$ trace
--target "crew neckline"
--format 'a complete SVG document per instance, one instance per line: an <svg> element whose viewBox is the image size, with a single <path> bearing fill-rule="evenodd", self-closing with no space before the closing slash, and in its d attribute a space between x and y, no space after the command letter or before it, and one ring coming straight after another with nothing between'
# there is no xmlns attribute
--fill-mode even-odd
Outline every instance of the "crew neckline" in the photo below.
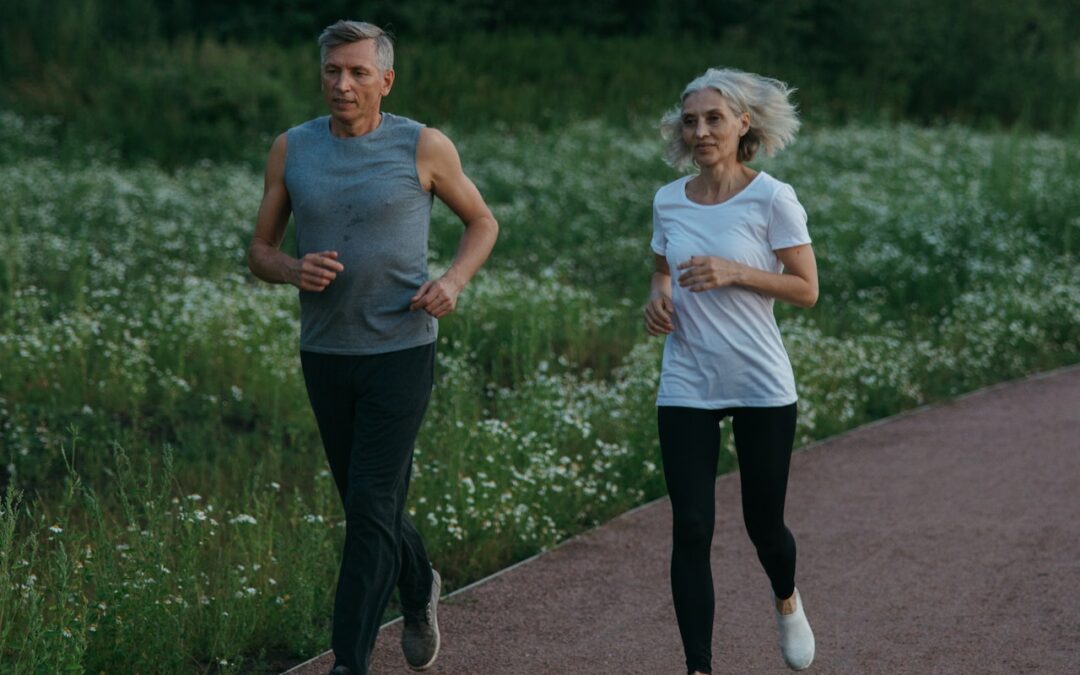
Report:
<svg viewBox="0 0 1080 675"><path fill-rule="evenodd" d="M686 192L686 187L689 182L699 174L685 176L679 186L679 194L682 200L691 205L703 208L712 208L725 206L730 204L751 190L751 189L766 172L764 171L758 171L748 184L725 200L714 204L702 204L691 199Z"/></svg>
<svg viewBox="0 0 1080 675"><path fill-rule="evenodd" d="M348 142L354 142L372 138L379 134L387 125L390 114L380 110L380 120L378 125L370 131L364 134L357 136L353 136L339 137L333 134L331 127L332 120L332 116L326 115L326 122L324 128L327 135L335 141Z"/></svg>

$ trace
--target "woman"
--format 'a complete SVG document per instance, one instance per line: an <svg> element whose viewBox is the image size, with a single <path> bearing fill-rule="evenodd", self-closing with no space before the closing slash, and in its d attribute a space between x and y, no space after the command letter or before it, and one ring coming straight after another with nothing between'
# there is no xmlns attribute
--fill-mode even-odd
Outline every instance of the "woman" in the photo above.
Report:
<svg viewBox="0 0 1080 675"><path fill-rule="evenodd" d="M789 185L746 166L760 148L771 155L792 141L800 124L787 87L779 81L732 69L711 69L684 88L681 105L664 117L660 126L668 142L666 160L678 169L694 164L699 171L660 188L654 200L654 232L651 245L656 257L650 297L644 311L647 330L654 336L667 335L657 401L659 434L665 477L673 508L672 592L689 673L711 673L711 640L714 606L710 553L714 516L714 492L722 419L731 416L740 470L744 523L773 589L782 656L791 669L808 668L814 653L814 639L794 583L796 544L782 517L796 420L796 394L792 370L773 315L774 298L805 308L815 305L818 293L816 264L806 226L806 214Z"/></svg>

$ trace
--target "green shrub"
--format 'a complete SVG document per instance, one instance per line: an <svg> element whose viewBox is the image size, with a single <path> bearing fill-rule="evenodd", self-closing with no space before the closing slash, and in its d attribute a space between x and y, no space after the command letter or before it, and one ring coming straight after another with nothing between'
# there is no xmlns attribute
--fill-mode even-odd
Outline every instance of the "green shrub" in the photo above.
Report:
<svg viewBox="0 0 1080 675"><path fill-rule="evenodd" d="M77 161L41 156L51 142L20 118L0 114L0 138L20 139L0 162L0 242L5 247L0 290L0 481L9 487L0 515L0 670L21 673L60 668L168 672L253 670L266 649L306 656L326 646L342 511L325 463L298 366L296 291L254 282L243 263L260 194L260 175L242 166L207 163L168 171L149 165L124 167L104 153ZM639 311L648 288L651 196L675 175L661 163L654 129L587 121L555 131L454 132L464 161L500 221L502 235L489 264L462 295L458 312L441 322L436 388L418 443L409 508L450 588L459 587L664 492L656 439L654 400L662 342L645 337ZM957 127L854 126L810 128L786 154L754 164L793 184L808 213L823 288L818 305L810 312L779 304L775 308L800 388L799 445L868 421L1008 378L1080 361L1080 287L1072 271L1078 234L1077 141L1041 135L984 133ZM449 262L462 226L443 208L433 221L432 269Z"/></svg>

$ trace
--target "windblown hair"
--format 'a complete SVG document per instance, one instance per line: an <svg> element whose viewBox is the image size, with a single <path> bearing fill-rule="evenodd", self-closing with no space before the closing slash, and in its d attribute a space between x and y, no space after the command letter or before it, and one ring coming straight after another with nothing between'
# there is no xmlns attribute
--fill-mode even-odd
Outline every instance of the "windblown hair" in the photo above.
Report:
<svg viewBox="0 0 1080 675"><path fill-rule="evenodd" d="M747 112L750 116L750 129L740 140L737 156L738 162L747 162L754 158L760 147L770 157L793 141L800 125L796 108L789 98L795 90L778 80L739 70L711 68L688 84L679 99L683 102L691 93L711 87L723 96L737 116ZM678 169L688 169L693 163L691 152L682 139L682 102L662 117L660 124L661 134L667 142L664 157L668 164Z"/></svg>
<svg viewBox="0 0 1080 675"><path fill-rule="evenodd" d="M365 22L346 20L340 20L324 29L318 39L321 62L325 62L326 56L329 50L340 45L371 39L375 40L376 60L378 66L382 71L392 70L394 59L394 49L391 35L375 25Z"/></svg>

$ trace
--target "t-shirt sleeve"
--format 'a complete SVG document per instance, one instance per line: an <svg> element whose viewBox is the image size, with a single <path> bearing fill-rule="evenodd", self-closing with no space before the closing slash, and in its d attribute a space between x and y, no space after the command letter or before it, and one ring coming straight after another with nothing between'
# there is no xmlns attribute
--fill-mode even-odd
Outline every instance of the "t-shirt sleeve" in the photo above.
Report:
<svg viewBox="0 0 1080 675"><path fill-rule="evenodd" d="M666 237L663 226L659 215L659 211L656 200L654 198L653 207L653 233L651 243L651 248L656 255L666 256Z"/></svg>
<svg viewBox="0 0 1080 675"><path fill-rule="evenodd" d="M811 243L811 239L807 228L807 214L798 200L794 191L790 185L784 184L775 193L772 201L768 229L768 241L772 250L776 250Z"/></svg>

